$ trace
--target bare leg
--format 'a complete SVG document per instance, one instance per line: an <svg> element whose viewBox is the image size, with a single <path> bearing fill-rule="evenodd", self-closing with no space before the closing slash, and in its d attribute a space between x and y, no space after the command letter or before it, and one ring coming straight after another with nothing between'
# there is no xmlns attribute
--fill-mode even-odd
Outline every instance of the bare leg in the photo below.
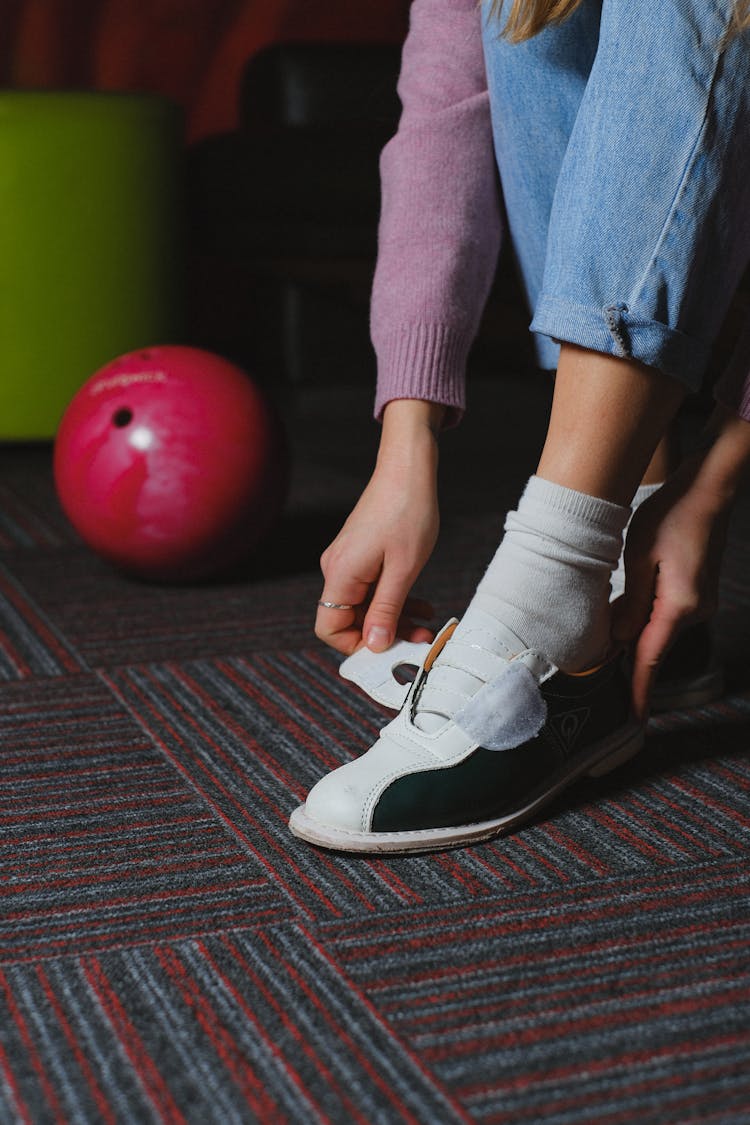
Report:
<svg viewBox="0 0 750 1125"><path fill-rule="evenodd" d="M686 393L679 382L639 363L564 344L561 350L548 432L536 475L556 484L621 505L628 505L650 466L655 453Z"/></svg>
<svg viewBox="0 0 750 1125"><path fill-rule="evenodd" d="M640 484L647 485L655 485L663 483L666 479L678 466L680 462L680 451L679 440L675 424L669 427L667 432L659 443Z"/></svg>

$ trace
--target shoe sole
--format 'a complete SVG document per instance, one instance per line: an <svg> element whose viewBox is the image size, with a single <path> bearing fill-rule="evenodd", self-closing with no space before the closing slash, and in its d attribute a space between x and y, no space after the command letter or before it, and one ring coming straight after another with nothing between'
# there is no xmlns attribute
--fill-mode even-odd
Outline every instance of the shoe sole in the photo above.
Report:
<svg viewBox="0 0 750 1125"><path fill-rule="evenodd" d="M521 825L576 780L585 775L596 777L604 776L634 756L643 747L644 729L640 724L631 723L601 742L569 773L543 794L523 808L497 819L459 826L411 831L374 833L352 832L325 825L307 815L304 804L291 813L289 828L295 837L323 848L346 852L403 854L428 852L485 841Z"/></svg>

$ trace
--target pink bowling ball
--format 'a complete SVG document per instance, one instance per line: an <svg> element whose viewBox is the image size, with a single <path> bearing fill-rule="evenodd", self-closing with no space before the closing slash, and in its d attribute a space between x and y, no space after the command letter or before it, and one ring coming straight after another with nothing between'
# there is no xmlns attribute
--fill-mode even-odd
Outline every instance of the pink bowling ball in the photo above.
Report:
<svg viewBox="0 0 750 1125"><path fill-rule="evenodd" d="M175 345L142 349L118 358L97 372L74 396L59 426L54 449L54 478L63 509L83 540L95 551L124 571L150 580L185 582L224 572L257 547L281 513L288 484L288 460L282 426L263 392L244 371L221 357L202 350Z"/></svg>

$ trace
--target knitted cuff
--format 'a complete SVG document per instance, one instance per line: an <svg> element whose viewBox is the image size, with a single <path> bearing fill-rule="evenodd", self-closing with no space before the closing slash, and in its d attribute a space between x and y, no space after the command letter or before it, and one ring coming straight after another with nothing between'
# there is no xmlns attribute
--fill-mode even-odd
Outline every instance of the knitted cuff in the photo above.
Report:
<svg viewBox="0 0 750 1125"><path fill-rule="evenodd" d="M459 422L465 410L465 383L466 361L472 338L440 324L417 324L399 329L377 341L378 377L374 413L376 419L381 422L384 406L393 399L417 399L440 403L449 408L442 428L449 428Z"/></svg>

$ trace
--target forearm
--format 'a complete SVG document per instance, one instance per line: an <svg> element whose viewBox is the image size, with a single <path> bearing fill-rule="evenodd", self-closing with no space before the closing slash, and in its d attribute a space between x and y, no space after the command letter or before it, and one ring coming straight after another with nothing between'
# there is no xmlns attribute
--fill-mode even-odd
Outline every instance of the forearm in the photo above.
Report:
<svg viewBox="0 0 750 1125"><path fill-rule="evenodd" d="M707 430L712 439L710 445L696 457L695 466L694 488L697 495L705 499L706 503L719 511L731 505L739 489L750 474L750 422L723 406L717 406L708 424Z"/></svg>

